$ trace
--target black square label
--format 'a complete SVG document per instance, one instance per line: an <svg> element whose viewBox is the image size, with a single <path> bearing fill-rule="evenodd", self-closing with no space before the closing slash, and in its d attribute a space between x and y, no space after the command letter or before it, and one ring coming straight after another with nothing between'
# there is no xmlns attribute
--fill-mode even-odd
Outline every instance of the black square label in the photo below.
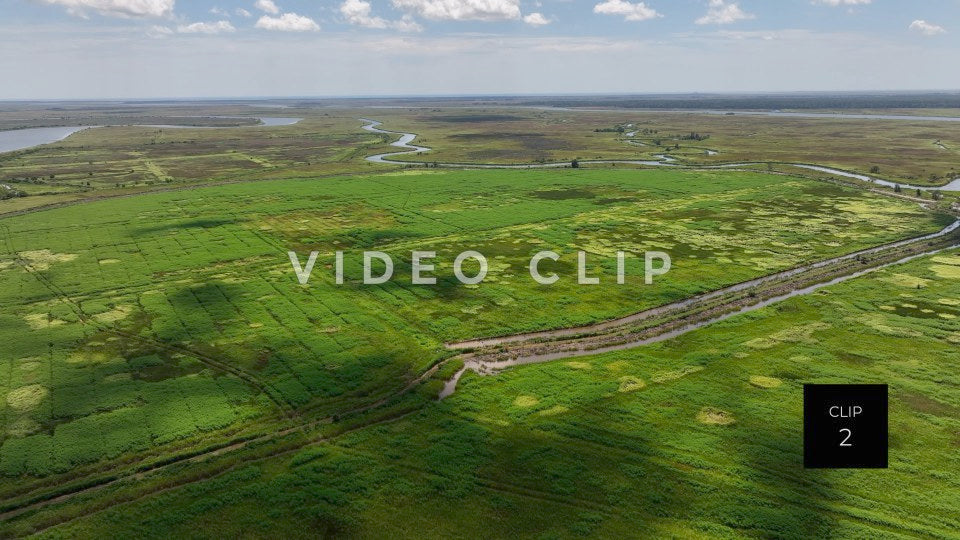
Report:
<svg viewBox="0 0 960 540"><path fill-rule="evenodd" d="M886 468L888 464L888 385L860 384L804 384L804 467L809 468Z"/></svg>

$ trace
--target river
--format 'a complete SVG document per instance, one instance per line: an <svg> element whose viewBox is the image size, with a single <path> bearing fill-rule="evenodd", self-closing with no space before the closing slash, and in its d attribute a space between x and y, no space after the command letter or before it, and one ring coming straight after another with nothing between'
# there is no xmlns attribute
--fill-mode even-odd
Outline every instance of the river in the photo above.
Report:
<svg viewBox="0 0 960 540"><path fill-rule="evenodd" d="M405 150L397 152L384 153L368 156L364 159L370 162L407 165L423 165L434 164L438 167L451 168L500 169L562 168L571 166L570 162L515 164L452 163L446 162L406 161L391 159L398 156L431 151L431 148L411 144L416 138L417 134L392 131L381 129L382 122L361 117L361 122L368 122L361 128L367 131L384 134L399 135L399 139L389 144ZM918 186L906 184L898 184L890 181L819 165L799 163L783 163L782 165L792 166L859 180L889 187L900 186L903 190L938 191L960 191L960 177L943 186ZM584 164L622 164L681 167L688 169L705 169L732 168L763 164L766 162L746 162L698 166L687 166L679 165L674 158L663 154L656 154L657 160L624 160L620 159L598 160L580 160Z"/></svg>

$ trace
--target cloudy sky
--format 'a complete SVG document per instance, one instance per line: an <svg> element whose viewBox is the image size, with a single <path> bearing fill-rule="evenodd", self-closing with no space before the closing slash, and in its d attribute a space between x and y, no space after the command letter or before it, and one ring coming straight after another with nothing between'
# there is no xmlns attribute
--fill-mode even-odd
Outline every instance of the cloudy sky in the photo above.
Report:
<svg viewBox="0 0 960 540"><path fill-rule="evenodd" d="M0 0L0 99L423 95L557 93L729 92L740 91L960 89L960 0L476 0Z"/></svg>

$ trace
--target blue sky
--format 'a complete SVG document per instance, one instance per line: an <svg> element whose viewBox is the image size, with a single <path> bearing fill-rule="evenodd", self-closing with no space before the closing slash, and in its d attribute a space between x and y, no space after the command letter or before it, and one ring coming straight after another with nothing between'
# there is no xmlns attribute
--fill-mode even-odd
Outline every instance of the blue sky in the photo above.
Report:
<svg viewBox="0 0 960 540"><path fill-rule="evenodd" d="M893 1L879 0L359 0L0 0L0 69L10 75L0 87L0 99L115 98L457 94L707 92L823 90L960 89L960 0Z"/></svg>

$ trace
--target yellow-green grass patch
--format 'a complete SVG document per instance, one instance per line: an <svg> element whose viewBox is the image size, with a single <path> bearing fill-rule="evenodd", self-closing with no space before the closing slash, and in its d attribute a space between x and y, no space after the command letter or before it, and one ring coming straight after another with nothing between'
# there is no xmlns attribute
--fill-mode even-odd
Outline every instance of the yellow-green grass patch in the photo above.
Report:
<svg viewBox="0 0 960 540"><path fill-rule="evenodd" d="M514 406L522 408L529 408L535 406L539 403L539 399L534 396L528 395L520 395L515 398L514 402Z"/></svg>
<svg viewBox="0 0 960 540"><path fill-rule="evenodd" d="M37 384L24 386L11 391L7 394L6 399L7 404L12 408L21 411L29 411L34 409L42 403L45 398L49 395L49 391L45 386Z"/></svg>
<svg viewBox="0 0 960 540"><path fill-rule="evenodd" d="M646 385L645 381L639 377L629 376L624 376L619 379L620 382L618 392L631 392L637 390L643 389Z"/></svg>
<svg viewBox="0 0 960 540"><path fill-rule="evenodd" d="M31 328L37 330L65 324L66 321L55 318L48 313L35 313L24 316L24 318Z"/></svg>
<svg viewBox="0 0 960 540"><path fill-rule="evenodd" d="M782 385L782 381L779 379L774 377L757 375L752 375L749 379L751 385L761 388L769 389L778 387Z"/></svg>
<svg viewBox="0 0 960 540"><path fill-rule="evenodd" d="M48 249L25 251L18 253L19 257L23 259L32 269L41 271L49 269L53 264L72 261L77 258L78 254L62 253L55 253Z"/></svg>
<svg viewBox="0 0 960 540"><path fill-rule="evenodd" d="M735 418L733 414L724 410L712 407L704 407L697 413L696 418L700 423L711 425L730 425L735 423Z"/></svg>
<svg viewBox="0 0 960 540"><path fill-rule="evenodd" d="M960 279L960 266L937 264L939 265L931 265L930 270L934 272L939 277L949 279Z"/></svg>

